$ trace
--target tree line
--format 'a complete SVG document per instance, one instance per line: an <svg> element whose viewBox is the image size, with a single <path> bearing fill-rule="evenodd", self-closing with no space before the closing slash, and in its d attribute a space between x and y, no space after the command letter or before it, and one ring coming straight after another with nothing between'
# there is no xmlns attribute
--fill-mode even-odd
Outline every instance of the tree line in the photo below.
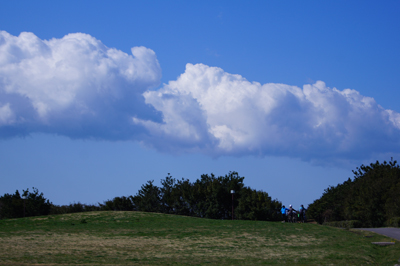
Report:
<svg viewBox="0 0 400 266"><path fill-rule="evenodd" d="M155 212L215 219L232 219L233 215L235 219L277 221L281 219L280 210L282 205L280 201L271 199L267 192L253 189L244 185L244 177L240 177L237 172L231 172L224 176L219 176L204 174L193 183L186 179L175 179L169 173L161 182L161 187L155 186L153 179L142 185L140 190L133 196L116 197L93 206L79 203L60 206L53 204L34 188L32 192L23 189L22 197L18 191L13 194L6 194L0 197L0 219L55 214L71 213L76 212L109 210L120 211L136 211ZM233 199L230 191L234 190Z"/></svg>
<svg viewBox="0 0 400 266"><path fill-rule="evenodd" d="M358 226L366 227L399 226L400 216L400 168L396 161L382 162L377 161L366 166L362 165L353 170L354 178L337 185L329 187L325 190L322 196L309 205L308 211L308 215L315 219L318 223L351 220L357 221Z"/></svg>

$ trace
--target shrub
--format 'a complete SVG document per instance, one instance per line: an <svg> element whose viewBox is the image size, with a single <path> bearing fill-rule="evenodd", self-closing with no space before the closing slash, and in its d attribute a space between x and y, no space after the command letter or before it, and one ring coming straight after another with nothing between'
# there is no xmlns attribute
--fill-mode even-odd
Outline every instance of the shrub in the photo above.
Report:
<svg viewBox="0 0 400 266"><path fill-rule="evenodd" d="M48 215L50 212L52 204L43 195L43 193L39 193L37 188L33 188L33 192L30 192L29 189L23 190L22 197L18 190L13 194L5 194L0 197L0 219L27 217L32 216Z"/></svg>
<svg viewBox="0 0 400 266"><path fill-rule="evenodd" d="M386 226L395 227L400 227L400 217L394 217L390 219L386 222Z"/></svg>

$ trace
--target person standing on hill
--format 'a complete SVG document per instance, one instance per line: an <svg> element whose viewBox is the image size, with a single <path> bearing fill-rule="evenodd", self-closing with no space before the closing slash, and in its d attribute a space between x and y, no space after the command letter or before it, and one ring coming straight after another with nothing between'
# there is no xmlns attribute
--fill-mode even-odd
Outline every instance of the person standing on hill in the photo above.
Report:
<svg viewBox="0 0 400 266"><path fill-rule="evenodd" d="M305 221L305 214L306 210L302 204L301 207L299 209L299 215L300 221L304 223Z"/></svg>
<svg viewBox="0 0 400 266"><path fill-rule="evenodd" d="M287 215L289 220L287 221L292 222L296 222L296 216L297 210L296 210L291 206L293 205L289 205L288 213Z"/></svg>
<svg viewBox="0 0 400 266"><path fill-rule="evenodd" d="M289 211L289 209L284 206L286 205L283 205L281 209L282 219L284 220L281 222L286 222L287 220L287 214Z"/></svg>

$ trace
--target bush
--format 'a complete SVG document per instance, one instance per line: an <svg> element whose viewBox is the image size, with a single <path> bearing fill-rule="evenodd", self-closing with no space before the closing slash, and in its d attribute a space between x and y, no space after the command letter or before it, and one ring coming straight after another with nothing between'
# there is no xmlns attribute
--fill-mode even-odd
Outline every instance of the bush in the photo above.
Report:
<svg viewBox="0 0 400 266"><path fill-rule="evenodd" d="M60 205L62 206L54 205L52 203L50 214L59 214L76 213L81 212L98 211L103 210L103 207L102 206L90 205L83 204L79 202L77 203L72 203L68 205Z"/></svg>
<svg viewBox="0 0 400 266"><path fill-rule="evenodd" d="M112 200L108 200L104 202L105 203L100 205L100 206L102 210L124 211L131 211L135 209L135 207L133 201L133 197L131 196L127 197L123 196L121 197L116 197Z"/></svg>
<svg viewBox="0 0 400 266"><path fill-rule="evenodd" d="M386 222L386 226L393 227L400 227L400 217L394 217L390 219Z"/></svg>
<svg viewBox="0 0 400 266"><path fill-rule="evenodd" d="M13 194L5 194L0 197L0 219L15 218L20 218L26 216L26 217L33 216L48 215L50 212L52 204L43 195L43 193L39 193L38 188L33 188L33 192L30 192L29 189L23 190L22 197L18 190Z"/></svg>
<svg viewBox="0 0 400 266"><path fill-rule="evenodd" d="M382 227L394 217L400 217L400 210L398 207L400 204L400 197L398 196L400 192L400 166L392 159L389 163L385 161L382 164L377 161L368 166L362 165L355 170L353 180L350 178L342 184L339 184L335 187L331 186L325 190L321 198L314 201L308 208L308 214L319 223L335 221L354 220L362 221L362 227Z"/></svg>

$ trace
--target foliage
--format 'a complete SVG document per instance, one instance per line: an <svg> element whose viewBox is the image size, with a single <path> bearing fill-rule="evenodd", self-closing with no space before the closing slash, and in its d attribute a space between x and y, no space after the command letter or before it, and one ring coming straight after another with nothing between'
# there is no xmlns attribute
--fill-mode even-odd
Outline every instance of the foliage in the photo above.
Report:
<svg viewBox="0 0 400 266"><path fill-rule="evenodd" d="M7 193L0 197L0 219L25 217L31 216L48 215L50 212L52 204L45 197L44 199L43 193L39 193L38 188L33 188L33 192L30 192L29 189L23 190L22 197L17 189L14 194L7 194Z"/></svg>
<svg viewBox="0 0 400 266"><path fill-rule="evenodd" d="M269 220L274 221L281 220L280 210L281 206L280 202L273 200L269 197L268 193L261 191L254 190L248 187L244 187L241 191L238 207L236 208L237 218L245 220Z"/></svg>
<svg viewBox="0 0 400 266"><path fill-rule="evenodd" d="M146 183L147 184L142 185L136 196L133 197L132 200L136 208L140 211L153 212L157 212L161 211L161 202L160 193L161 193L159 188L153 184L155 180L151 180Z"/></svg>
<svg viewBox="0 0 400 266"><path fill-rule="evenodd" d="M271 200L267 192L258 191L245 187L243 183L244 177L240 177L237 172L230 172L226 175L217 177L213 174L209 175L205 174L199 179L192 183L188 179L176 180L169 174L165 179L161 180L161 187L159 188L154 185L152 180L147 182L132 199L138 210L142 211L167 213L214 219L232 219L232 205L236 214L236 218L250 220L279 220L280 216L279 211L281 207L281 203L275 200ZM231 189L235 191L232 199Z"/></svg>
<svg viewBox="0 0 400 266"><path fill-rule="evenodd" d="M105 209L103 206L89 205L78 202L79 203L72 203L68 205L62 205L60 206L52 204L50 214L60 214L75 213L82 212L95 211L99 211Z"/></svg>
<svg viewBox="0 0 400 266"><path fill-rule="evenodd" d="M244 177L240 177L237 172L230 172L228 175L215 177L214 174L208 175L202 175L200 180L196 180L192 187L192 199L191 203L195 210L195 216L216 219L227 219L232 218L232 205L237 206L243 184ZM231 190L235 191L233 202L232 199Z"/></svg>
<svg viewBox="0 0 400 266"><path fill-rule="evenodd" d="M204 174L193 183L186 179L177 180L169 174L161 181L161 187L157 187L152 180L144 184L135 196L125 196L113 198L97 205L87 205L80 202L59 206L43 202L43 194L39 195L36 188L33 193L23 192L29 197L26 201L27 216L35 215L60 214L105 210L120 211L134 211L157 212L214 219L232 219L233 214L235 219L250 220L259 220L278 221L281 217L280 213L281 203L276 200L272 200L268 193L252 189L243 185L244 177L239 176L238 172L229 172L226 176L219 176ZM0 202L0 218L14 218L23 216L23 202L18 191L13 195L5 194ZM236 192L232 195L231 190Z"/></svg>
<svg viewBox="0 0 400 266"><path fill-rule="evenodd" d="M132 196L128 196L128 197L123 196L121 197L116 197L112 200L108 200L103 203L105 204L100 204L100 209L103 210L123 211L131 211L135 209L134 203L133 202L133 198Z"/></svg>
<svg viewBox="0 0 400 266"><path fill-rule="evenodd" d="M400 168L396 161L391 160L388 164L385 160L382 164L378 161L367 166L362 165L354 171L354 180L349 179L342 184L326 189L321 198L314 201L308 208L308 214L313 218L320 223L333 221L350 220L359 220L364 227L377 227L382 226L394 217L400 217Z"/></svg>
<svg viewBox="0 0 400 266"><path fill-rule="evenodd" d="M386 222L386 226L391 227L400 227L400 217L393 217L391 218Z"/></svg>

